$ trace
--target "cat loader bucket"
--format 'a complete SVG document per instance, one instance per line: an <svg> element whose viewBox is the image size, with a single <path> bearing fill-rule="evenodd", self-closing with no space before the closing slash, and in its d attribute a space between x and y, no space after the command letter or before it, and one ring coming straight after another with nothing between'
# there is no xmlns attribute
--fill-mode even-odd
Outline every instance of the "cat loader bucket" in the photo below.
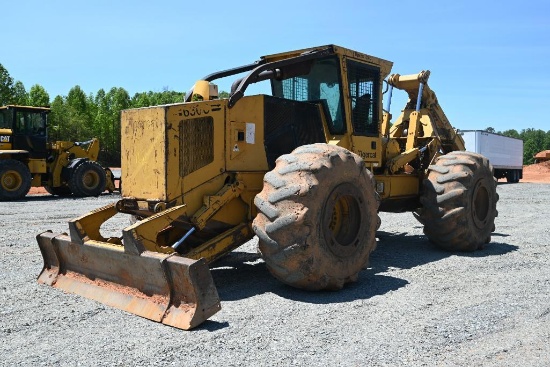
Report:
<svg viewBox="0 0 550 367"><path fill-rule="evenodd" d="M138 231L140 226L162 226L173 217L182 206L173 208L160 215L155 216L130 226L123 230L122 242L119 238L103 238L99 232L101 224L118 212L113 204L101 208L69 222L70 235L45 232L38 235L37 239L44 261L44 267L38 278L38 282L95 300L100 302L176 328L188 330L198 325L220 310L220 301L208 266L204 259L195 260L180 256L176 253L163 253L144 250L143 241L148 241Z"/></svg>

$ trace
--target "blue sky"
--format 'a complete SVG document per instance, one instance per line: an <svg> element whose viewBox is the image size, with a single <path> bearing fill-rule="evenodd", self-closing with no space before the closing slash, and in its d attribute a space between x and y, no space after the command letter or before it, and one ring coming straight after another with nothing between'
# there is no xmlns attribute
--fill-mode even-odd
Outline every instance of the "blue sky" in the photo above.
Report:
<svg viewBox="0 0 550 367"><path fill-rule="evenodd" d="M488 2L480 0L451 2L435 1L297 1L279 0L275 2L243 1L115 1L97 0L93 2L28 0L6 2L3 7L0 62L15 80L21 80L28 91L33 84L41 84L53 98L57 95L64 95L77 84L88 94L113 87L124 87L132 96L135 92L170 90L187 91L196 80L212 72L253 62L263 55L331 43L394 61L394 73L411 74L428 68L432 72L429 83L452 124L459 129L483 129L490 126L498 130L533 128L550 131L550 125L545 118L550 100L550 1L537 0ZM395 117L406 99L403 93L394 93L392 111Z"/></svg>

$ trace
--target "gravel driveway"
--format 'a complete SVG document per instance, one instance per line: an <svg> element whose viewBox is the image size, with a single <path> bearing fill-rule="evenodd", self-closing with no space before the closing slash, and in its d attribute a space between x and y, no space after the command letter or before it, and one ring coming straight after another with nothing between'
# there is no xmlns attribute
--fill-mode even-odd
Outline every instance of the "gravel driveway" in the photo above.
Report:
<svg viewBox="0 0 550 367"><path fill-rule="evenodd" d="M119 199L118 195L104 195L99 198L63 199L46 196L30 196L23 201L0 204L0 365L36 366L41 365L140 365L203 365L414 366L550 366L550 184L500 184L496 231L490 244L476 253L450 253L437 250L426 239L419 224L410 213L381 215L382 225L377 235L378 247L371 257L371 267L361 273L358 281L339 292L311 293L290 288L273 279L256 253L254 239L215 265L212 272L222 303L222 310L192 332L175 329L37 283L36 278L42 267L42 260L35 238L37 234L48 229L58 232L68 231L67 220ZM128 217L118 216L105 224L105 232L117 235L128 222Z"/></svg>

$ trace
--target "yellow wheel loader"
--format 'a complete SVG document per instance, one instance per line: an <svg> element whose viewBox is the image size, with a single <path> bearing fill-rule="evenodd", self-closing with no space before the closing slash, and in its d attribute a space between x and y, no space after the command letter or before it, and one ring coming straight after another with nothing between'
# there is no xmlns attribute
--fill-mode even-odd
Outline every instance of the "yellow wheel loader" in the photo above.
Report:
<svg viewBox="0 0 550 367"><path fill-rule="evenodd" d="M110 169L104 168L96 161L99 151L99 143L96 138L85 142L74 142L62 141L48 142L47 129L47 118L50 108L10 105L0 107L0 200L15 200L23 198L29 192L30 188L43 186L52 195L66 196L72 194L76 196L97 196L105 190L112 192L115 188L113 175Z"/></svg>
<svg viewBox="0 0 550 367"><path fill-rule="evenodd" d="M184 329L194 328L220 309L220 301L208 266L257 234L261 254L270 272L284 283L307 290L336 290L355 280L376 246L375 234L381 222L377 212L412 212L424 226L426 237L437 246L452 251L474 251L491 240L498 198L491 165L485 157L464 151L464 141L451 126L428 85L429 71L411 75L390 74L392 62L334 45L330 45L266 56L254 63L208 75L193 86L184 103L126 110L121 113L123 199L70 221L68 234L41 233L37 238L45 263L38 282L79 294L165 324ZM134 219L118 238L103 238L100 225L119 212ZM389 110L393 88L408 92L409 102L392 124ZM219 99L214 80L225 77L235 78L228 99ZM248 86L265 80L271 87L271 94L245 95ZM384 92L388 100L386 110L382 104Z"/></svg>

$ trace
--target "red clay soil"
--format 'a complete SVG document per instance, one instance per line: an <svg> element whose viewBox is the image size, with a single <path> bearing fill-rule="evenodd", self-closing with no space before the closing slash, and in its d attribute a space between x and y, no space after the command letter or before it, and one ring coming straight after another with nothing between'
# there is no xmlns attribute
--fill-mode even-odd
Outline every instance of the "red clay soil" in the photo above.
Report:
<svg viewBox="0 0 550 367"><path fill-rule="evenodd" d="M524 166L523 173L523 179L519 182L525 182L546 183L550 183L550 161Z"/></svg>
<svg viewBox="0 0 550 367"><path fill-rule="evenodd" d="M48 194L46 190L42 187L31 187L30 191L29 191L28 195L35 195Z"/></svg>

